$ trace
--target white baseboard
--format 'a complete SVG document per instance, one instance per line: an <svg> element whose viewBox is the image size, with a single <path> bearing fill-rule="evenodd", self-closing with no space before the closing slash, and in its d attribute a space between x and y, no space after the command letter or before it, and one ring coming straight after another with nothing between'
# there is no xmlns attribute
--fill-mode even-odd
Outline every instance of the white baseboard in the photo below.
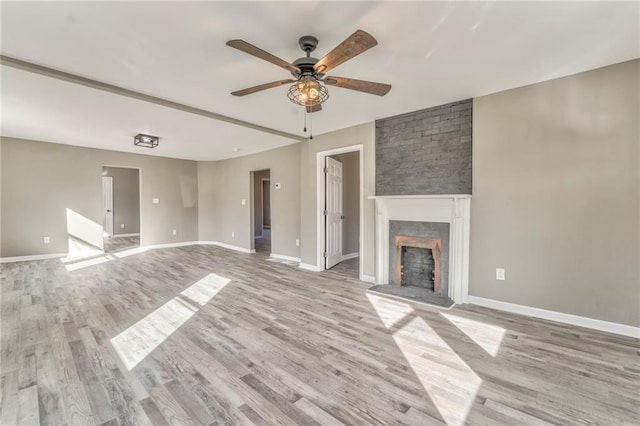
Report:
<svg viewBox="0 0 640 426"><path fill-rule="evenodd" d="M115 234L110 237L112 238L131 237L140 236L140 233L130 233L126 234Z"/></svg>
<svg viewBox="0 0 640 426"><path fill-rule="evenodd" d="M213 241L187 241L183 242L166 243L147 245L141 245L139 249L155 249L172 248L196 245L214 245L240 252L245 253L255 253L255 249L248 249L219 242ZM68 256L68 253L56 253L54 254L47 254L37 255L21 256L0 258L0 263L18 262L25 261L43 260L55 258L63 258Z"/></svg>
<svg viewBox="0 0 640 426"><path fill-rule="evenodd" d="M209 245L213 245L232 250L244 253L248 253L250 254L255 253L255 249L249 249L224 243L215 241L198 241L194 243L196 244Z"/></svg>
<svg viewBox="0 0 640 426"><path fill-rule="evenodd" d="M52 254L46 254L34 255L20 256L8 257L0 258L0 263L6 263L27 261L44 260L49 259L62 258L67 256L67 253L56 253Z"/></svg>
<svg viewBox="0 0 640 426"><path fill-rule="evenodd" d="M597 330L636 338L640 338L640 327L636 327L585 317L521 305L515 304L469 295L468 302L476 305L499 310L559 322Z"/></svg>
<svg viewBox="0 0 640 426"><path fill-rule="evenodd" d="M171 248L189 246L194 245L196 245L200 242L196 241L188 241L184 242L166 243L147 245L141 245L140 248L147 249L148 249Z"/></svg>
<svg viewBox="0 0 640 426"><path fill-rule="evenodd" d="M363 275L361 277L360 275L360 280L366 282L375 284L375 276Z"/></svg>
<svg viewBox="0 0 640 426"><path fill-rule="evenodd" d="M301 259L300 258L284 255L277 254L273 253L270 253L270 257L272 258L290 261L300 263L301 261Z"/></svg>
<svg viewBox="0 0 640 426"><path fill-rule="evenodd" d="M316 272L320 272L321 270L318 266L309 264L301 263L300 262L299 268L304 270Z"/></svg>
<svg viewBox="0 0 640 426"><path fill-rule="evenodd" d="M356 253L346 254L348 255L343 255L341 259L343 261L359 257L360 256L359 252L354 252Z"/></svg>

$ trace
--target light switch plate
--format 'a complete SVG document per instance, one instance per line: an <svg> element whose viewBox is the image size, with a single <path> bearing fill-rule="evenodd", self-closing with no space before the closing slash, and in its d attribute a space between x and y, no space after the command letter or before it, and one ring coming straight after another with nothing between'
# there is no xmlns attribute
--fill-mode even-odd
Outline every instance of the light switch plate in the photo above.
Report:
<svg viewBox="0 0 640 426"><path fill-rule="evenodd" d="M49 244L50 242L50 237L46 236L44 238L43 236L43 241L45 244Z"/></svg>
<svg viewBox="0 0 640 426"><path fill-rule="evenodd" d="M159 204L159 198L153 198L152 200L153 204Z"/></svg>
<svg viewBox="0 0 640 426"><path fill-rule="evenodd" d="M281 189L281 183L275 183L275 189Z"/></svg>
<svg viewBox="0 0 640 426"><path fill-rule="evenodd" d="M504 268L496 268L496 280L504 280L506 279L505 270Z"/></svg>
<svg viewBox="0 0 640 426"><path fill-rule="evenodd" d="M173 229L175 230L172 231L173 235L177 235L177 230Z"/></svg>
<svg viewBox="0 0 640 426"><path fill-rule="evenodd" d="M241 202L242 205L246 205L246 200L244 199L242 199Z"/></svg>

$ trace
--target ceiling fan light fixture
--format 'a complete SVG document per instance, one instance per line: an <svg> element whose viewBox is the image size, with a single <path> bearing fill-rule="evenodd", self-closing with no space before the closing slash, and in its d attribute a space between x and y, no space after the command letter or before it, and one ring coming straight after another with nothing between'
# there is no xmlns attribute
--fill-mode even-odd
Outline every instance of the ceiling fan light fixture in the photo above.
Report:
<svg viewBox="0 0 640 426"><path fill-rule="evenodd" d="M286 94L292 102L300 106L311 107L319 105L325 102L329 97L329 90L312 76L305 76L291 86Z"/></svg>

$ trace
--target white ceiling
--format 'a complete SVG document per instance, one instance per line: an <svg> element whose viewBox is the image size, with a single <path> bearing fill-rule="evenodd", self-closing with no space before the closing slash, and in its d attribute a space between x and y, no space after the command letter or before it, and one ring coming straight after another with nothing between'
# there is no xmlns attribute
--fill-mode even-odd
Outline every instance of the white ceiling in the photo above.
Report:
<svg viewBox="0 0 640 426"><path fill-rule="evenodd" d="M313 131L318 134L389 116L542 81L640 57L640 3L584 2L92 2L2 2L2 54L302 136L303 109L288 102L285 86L240 98L229 95L231 91L289 77L285 70L225 46L227 40L241 38L290 62L303 55L296 44L300 35L311 34L321 39L315 57L321 57L358 28L370 32L380 45L333 70L330 74L393 84L391 92L383 98L337 88L329 88L331 96L322 112L313 114ZM13 69L2 67L2 135L136 152L143 150L132 146L132 135L143 131L158 135L164 139L159 148L141 153L193 159L220 159L271 148L296 141Z"/></svg>

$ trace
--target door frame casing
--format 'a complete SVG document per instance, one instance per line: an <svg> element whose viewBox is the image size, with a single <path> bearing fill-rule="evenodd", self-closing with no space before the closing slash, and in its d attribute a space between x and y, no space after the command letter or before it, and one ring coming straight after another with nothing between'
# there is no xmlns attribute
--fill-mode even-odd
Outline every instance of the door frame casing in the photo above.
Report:
<svg viewBox="0 0 640 426"><path fill-rule="evenodd" d="M104 172L104 167L113 168L129 169L133 169L138 170L138 186L139 191L138 196L139 200L139 243L141 247L143 244L143 206L142 167L131 166L127 166L108 164L103 164L101 167L101 172ZM115 229L115 222L114 227Z"/></svg>
<svg viewBox="0 0 640 426"><path fill-rule="evenodd" d="M262 234L263 236L265 227L264 222L264 184L265 182L269 182L269 188L270 186L270 178L261 178L261 198L262 220L262 229L261 236ZM271 190L270 192L269 207L270 215L271 217ZM271 224L269 224L269 229L271 229Z"/></svg>
<svg viewBox="0 0 640 426"><path fill-rule="evenodd" d="M364 151L364 144L358 144L324 151L316 152L316 200L317 206L316 211L317 219L316 264L319 271L326 270L324 258L323 256L326 248L326 232L325 219L323 214L326 195L326 185L324 169L326 163L325 158L329 156L346 153L355 152L359 152L359 186L360 190L359 211L360 216L359 237L359 254L360 258L359 267L359 279L363 281L364 273L364 263L362 260L364 256Z"/></svg>
<svg viewBox="0 0 640 426"><path fill-rule="evenodd" d="M328 172L324 174L325 184L325 201L324 210L325 236L325 247L326 257L324 257L324 269L330 269L343 261L344 225L344 168L344 164L332 156L325 156L325 166ZM339 194L339 199L334 199L338 205L333 207L330 199ZM339 185L338 194L332 193L337 189L334 185L339 179ZM338 229L338 235L334 235L332 231L335 225ZM334 247L339 246L338 251L334 254ZM339 168L339 177L337 174L335 168ZM338 241L333 241L334 236Z"/></svg>
<svg viewBox="0 0 640 426"><path fill-rule="evenodd" d="M113 206L114 202L113 183L113 176L102 176L102 202L103 224L103 235L106 234L108 238L112 238L114 234L114 217ZM105 182L109 182L108 188L109 186L110 200L110 206L105 205L106 198ZM111 228L109 231L107 224L108 224L107 217L107 209L108 207L111 218L110 224Z"/></svg>

